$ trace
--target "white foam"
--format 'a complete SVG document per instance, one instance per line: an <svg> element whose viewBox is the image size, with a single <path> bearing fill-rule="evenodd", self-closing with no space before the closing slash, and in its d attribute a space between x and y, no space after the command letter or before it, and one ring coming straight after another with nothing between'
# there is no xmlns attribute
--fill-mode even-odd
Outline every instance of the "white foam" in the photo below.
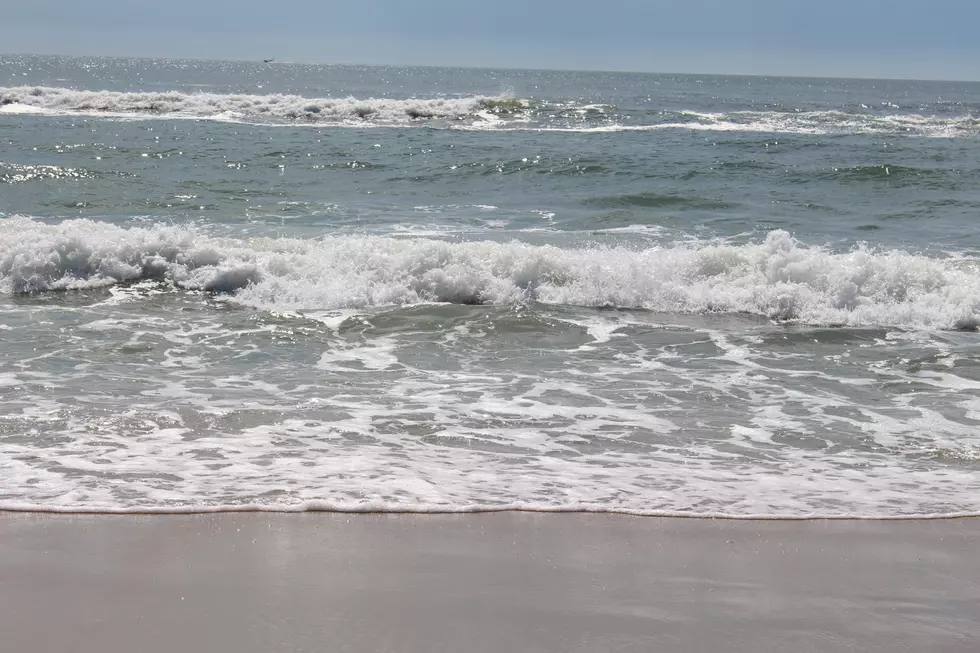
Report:
<svg viewBox="0 0 980 653"><path fill-rule="evenodd" d="M414 121L431 119L496 121L498 111L520 111L523 105L521 101L504 97L424 98L417 99L353 98L310 98L284 94L261 95L165 92L161 93L75 90L64 88L40 87L0 87L0 100L9 103L0 107L5 113L18 114L35 113L58 114L66 113L117 117L200 118L228 121L263 122L300 122L317 124L380 125L404 125Z"/></svg>
<svg viewBox="0 0 980 653"><path fill-rule="evenodd" d="M166 226L126 229L88 220L68 220L52 226L23 216L0 220L0 292L17 293L90 288L156 278L181 288L230 293L242 304L268 310L328 310L436 302L518 304L530 301L573 306L636 308L667 313L745 313L814 325L895 326L910 329L973 329L980 325L980 277L976 260L931 258L896 250L874 250L863 246L843 253L801 244L784 231L772 231L763 243L740 245L683 244L649 248L601 247L570 249L520 243L466 242L363 236L328 237L321 240L273 239L236 240L209 238L190 230Z"/></svg>
<svg viewBox="0 0 980 653"><path fill-rule="evenodd" d="M818 135L853 134L887 134L947 138L980 134L980 119L972 115L944 116L901 114L852 113L838 110L698 112L694 110L658 112L625 123L606 105L533 103L508 96L476 96L453 98L315 98L278 94L263 95L168 92L128 92L77 90L65 88L19 86L0 89L0 115L57 115L78 114L129 119L200 119L268 125L324 125L366 127L440 123L456 129L489 131L518 130L594 133L634 131L681 130Z"/></svg>
<svg viewBox="0 0 980 653"><path fill-rule="evenodd" d="M941 511L932 506L976 506L977 476L967 469L914 470L878 456L864 456L856 466L853 452L783 452L777 464L752 464L739 456L692 442L686 447L658 446L638 455L615 449L563 457L546 454L566 448L551 435L510 421L519 407L522 422L541 423L552 416L587 412L539 402L533 391L514 401L482 401L476 408L500 426L489 431L441 421L446 411L432 402L416 415L434 411L432 427L445 441L428 444L412 435L412 408L376 402L374 397L348 401L352 415L327 422L289 417L234 433L189 436L189 428L145 423L145 437L131 437L122 419L103 420L93 429L71 417L64 430L72 439L60 446L58 468L37 464L34 447L15 443L8 447L9 456L0 459L0 471L7 480L0 509L66 512L206 512L235 510L384 512L593 511L643 515L762 518L855 517L902 518L975 514L961 509ZM772 443L771 422L784 416L768 409L756 427L734 427L732 443L749 451ZM618 414L629 420L642 417L653 429L670 425L632 408L595 408L607 420ZM595 432L596 421L585 417L574 424L577 433ZM512 454L482 450L481 443L514 447ZM451 398L451 391L430 388L431 397ZM570 388L552 385L540 391ZM538 413L523 407L530 402Z"/></svg>
<svg viewBox="0 0 980 653"><path fill-rule="evenodd" d="M377 371L389 369L398 366L399 362L393 352L397 349L397 344L391 338L376 338L369 344L358 347L347 347L326 351L321 357L318 365L321 369L346 373L361 370Z"/></svg>
<svg viewBox="0 0 980 653"><path fill-rule="evenodd" d="M977 510L980 482L974 469L980 450L974 415L980 410L968 367L961 381L933 365L910 371L901 356L930 357L960 339L965 357L975 349L973 336L919 332L882 337L847 362L824 361L810 344L812 334L732 319L737 328L722 331L715 320L676 318L699 326L665 326L663 317L637 311L451 309L290 312L191 311L174 321L170 310L150 315L131 303L89 305L73 314L80 321L66 334L47 339L59 326L32 333L48 344L43 354L24 348L12 375L0 375L0 394L7 393L0 419L6 437L0 463L0 508L69 512L206 512L231 510L391 512L597 511L644 515L763 518L852 517L876 518L947 517ZM132 392L114 396L111 379L137 379ZM119 351L119 344L153 344L136 357ZM848 351L865 336L848 333L836 351ZM896 361L896 365L869 370L868 361ZM88 367L65 366L81 354ZM907 383L915 392L887 390ZM320 315L329 328L309 322ZM594 353L577 354L578 342ZM163 300L190 300L174 293Z"/></svg>
<svg viewBox="0 0 980 653"><path fill-rule="evenodd" d="M730 132L817 135L875 134L905 135L935 138L953 138L980 134L980 119L970 115L943 117L903 114L882 116L870 114L854 114L831 110L794 112L748 111L707 113L690 111L682 112L685 120L654 123L619 123L549 126L536 126L534 130L579 133L608 133L642 131L685 130L712 132ZM485 125L471 125L468 129L486 129Z"/></svg>
<svg viewBox="0 0 980 653"><path fill-rule="evenodd" d="M614 337L623 335L615 333L628 325L627 321L613 321L599 318L586 320L563 317L559 320L584 328L586 332L592 339L591 343L579 346L578 351L591 351L596 349L595 345L607 343Z"/></svg>
<svg viewBox="0 0 980 653"><path fill-rule="evenodd" d="M338 331L343 323L349 319L357 315L357 310L341 309L339 310L313 311L306 311L302 313L303 317L314 320L325 325L334 332Z"/></svg>
<svg viewBox="0 0 980 653"><path fill-rule="evenodd" d="M18 378L16 374L8 372L3 372L5 373L0 373L0 387L7 386L17 386L23 382ZM6 329L0 328L1 331Z"/></svg>
<svg viewBox="0 0 980 653"><path fill-rule="evenodd" d="M52 112L44 108L27 104L14 102L4 105L0 105L0 114L17 115L52 113Z"/></svg>

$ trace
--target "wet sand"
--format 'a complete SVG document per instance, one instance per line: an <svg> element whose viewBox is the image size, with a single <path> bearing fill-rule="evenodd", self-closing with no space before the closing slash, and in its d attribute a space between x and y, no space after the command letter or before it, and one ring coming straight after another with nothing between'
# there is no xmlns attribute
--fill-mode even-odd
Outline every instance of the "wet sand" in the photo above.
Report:
<svg viewBox="0 0 980 653"><path fill-rule="evenodd" d="M980 520L872 522L848 521L774 522L639 518L607 515L505 513L484 515L235 514L179 516L71 516L0 513L0 629L3 651L146 652L213 651L217 652L382 651L414 652L721 651L980 651Z"/></svg>

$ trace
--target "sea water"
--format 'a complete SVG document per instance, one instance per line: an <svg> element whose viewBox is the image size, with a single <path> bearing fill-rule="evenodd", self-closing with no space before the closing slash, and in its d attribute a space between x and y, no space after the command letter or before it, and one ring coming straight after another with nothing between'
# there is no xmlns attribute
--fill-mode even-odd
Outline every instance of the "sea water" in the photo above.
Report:
<svg viewBox="0 0 980 653"><path fill-rule="evenodd" d="M598 510L640 514L793 517L947 515L980 512L980 334L980 85L963 83L490 70L19 56L0 56L0 508L63 511L351 510L360 511Z"/></svg>

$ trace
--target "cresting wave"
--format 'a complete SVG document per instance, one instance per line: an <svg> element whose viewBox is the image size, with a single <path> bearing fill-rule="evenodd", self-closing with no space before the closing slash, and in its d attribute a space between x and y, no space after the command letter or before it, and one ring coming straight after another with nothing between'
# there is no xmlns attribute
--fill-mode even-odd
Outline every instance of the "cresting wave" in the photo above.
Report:
<svg viewBox="0 0 980 653"><path fill-rule="evenodd" d="M0 111L11 113L75 113L120 116L148 116L274 122L399 125L421 120L493 120L497 115L519 112L525 108L523 101L512 98L479 96L453 99L401 99L309 98L293 95L240 95L172 92L158 93L87 91L45 87L0 88Z"/></svg>
<svg viewBox="0 0 980 653"><path fill-rule="evenodd" d="M454 128L480 130L521 130L596 133L669 130L817 135L882 134L953 138L980 134L980 118L973 115L948 116L827 110L704 112L650 108L621 110L614 106L563 102L534 101L506 96L485 97L393 99L317 98L278 94L263 95L167 92L121 92L26 86L0 88L0 114L88 115L117 117L205 119L262 124L361 126L447 125Z"/></svg>
<svg viewBox="0 0 980 653"><path fill-rule="evenodd" d="M817 135L867 135L871 134L915 136L933 138L953 138L980 134L980 119L970 115L948 118L908 114L883 115L852 113L833 110L791 112L783 111L738 111L723 113L712 113L689 111L661 111L647 120L635 121L616 120L612 117L605 121L596 121L540 127L541 131L592 133L605 133L639 131L684 130L714 132ZM479 129L479 125L472 125L472 129Z"/></svg>
<svg viewBox="0 0 980 653"><path fill-rule="evenodd" d="M945 138L980 134L980 120L970 115L944 118L914 114L895 114L887 115L846 112L835 110L817 111L741 111L725 113L682 112L683 122L667 122L651 128L683 128L702 131L776 133L815 135L885 134Z"/></svg>
<svg viewBox="0 0 980 653"><path fill-rule="evenodd" d="M886 326L914 329L974 330L980 327L980 261L964 258L936 259L895 250L878 251L863 246L844 253L802 244L783 231L772 231L762 243L741 245L709 244L630 249L601 247L569 249L520 243L462 242L370 236L333 237L314 240L284 239L217 239L180 227L124 228L88 220L69 220L53 225L17 215L0 221L0 292L14 294L102 287L124 282L156 280L184 289L229 293L242 305L268 310L332 309L442 302L464 304L522 304L531 302L586 307L618 307L679 314L743 313L811 325L863 327Z"/></svg>

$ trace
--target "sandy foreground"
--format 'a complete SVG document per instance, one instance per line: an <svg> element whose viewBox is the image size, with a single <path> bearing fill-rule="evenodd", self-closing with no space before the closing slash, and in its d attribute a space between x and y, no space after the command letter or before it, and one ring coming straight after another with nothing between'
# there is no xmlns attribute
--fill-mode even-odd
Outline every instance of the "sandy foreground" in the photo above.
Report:
<svg viewBox="0 0 980 653"><path fill-rule="evenodd" d="M233 514L176 516L72 516L0 513L0 647L1 651L162 652L396 651L400 652L731 651L980 651L980 520L780 522L642 518L607 515L506 513L482 515Z"/></svg>

